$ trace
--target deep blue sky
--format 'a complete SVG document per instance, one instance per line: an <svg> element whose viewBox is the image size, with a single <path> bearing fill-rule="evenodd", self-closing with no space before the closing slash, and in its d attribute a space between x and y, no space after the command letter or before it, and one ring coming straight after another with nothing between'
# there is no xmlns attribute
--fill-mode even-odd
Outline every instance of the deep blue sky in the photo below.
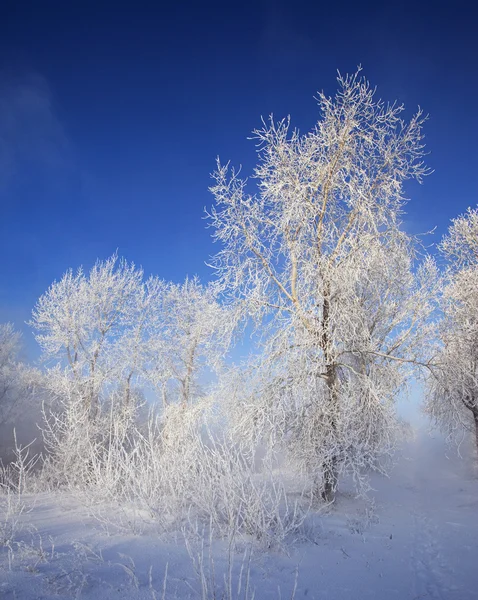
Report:
<svg viewBox="0 0 478 600"><path fill-rule="evenodd" d="M0 6L0 321L12 320L21 328L39 295L69 267L90 266L97 257L105 258L115 251L167 279L182 280L186 274L212 275L204 263L215 249L203 219L203 207L212 203L208 189L216 155L250 170L255 160L254 144L246 139L263 115L290 116L303 132L313 125L318 113L313 96L319 88L334 93L336 71L353 72L359 62L383 99L404 101L411 114L419 104L431 117L425 129L430 165L436 172L421 186L410 186L407 225L414 233L436 227L443 234L450 219L478 201L478 67L478 47L472 2L346 3L259 0L255 2L96 2L3 0Z"/></svg>

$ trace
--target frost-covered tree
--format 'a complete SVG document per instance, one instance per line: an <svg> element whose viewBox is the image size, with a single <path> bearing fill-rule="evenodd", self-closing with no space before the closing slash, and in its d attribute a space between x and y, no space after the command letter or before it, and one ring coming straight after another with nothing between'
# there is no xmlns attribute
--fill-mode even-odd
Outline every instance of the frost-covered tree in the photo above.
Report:
<svg viewBox="0 0 478 600"><path fill-rule="evenodd" d="M37 437L37 423L41 423L41 404L44 399L43 392L43 379L41 373L21 360L22 346L22 336L11 323L0 324L0 462L6 464L11 461L14 455L15 441L25 445L33 443ZM41 450L40 444L37 440L34 451Z"/></svg>
<svg viewBox="0 0 478 600"><path fill-rule="evenodd" d="M129 403L134 379L140 376L145 348L151 327L155 325L153 315L157 312L156 307L163 285L158 280L150 280L144 286L142 270L114 256L105 261L98 261L87 275L80 268L76 274L70 270L40 298L34 310L31 324L37 332L36 338L42 350L42 357L49 368L47 372L52 390L59 395L64 394L65 385L69 385L74 396L80 398L84 408L92 418L97 414L104 396L113 393L120 396L124 404Z"/></svg>
<svg viewBox="0 0 478 600"><path fill-rule="evenodd" d="M45 473L53 483L77 487L86 485L115 487L124 461L133 463L138 444L144 443L147 432L155 431L154 440L165 450L166 439L179 439L182 417L186 424L189 417L186 411L202 393L200 380L208 370L217 372L229 342L233 321L217 302L212 286L203 287L196 278L179 285L164 282L154 277L144 280L143 271L114 256L105 261L98 261L89 273L69 271L40 298L34 310L32 323L47 366L45 378L49 390L58 403L46 416L42 434L50 454ZM159 424L154 410L146 424L137 418L138 400L151 399L159 392L164 405Z"/></svg>
<svg viewBox="0 0 478 600"><path fill-rule="evenodd" d="M162 317L165 333L160 342L164 358L165 371L172 386L172 394L176 396L184 407L189 404L202 393L201 378L204 384L206 377L218 372L222 365L225 354L229 346L234 325L234 317L231 311L221 307L217 300L213 286L203 286L196 277L192 279L186 279L183 284L169 284L164 294L162 312Z"/></svg>
<svg viewBox="0 0 478 600"><path fill-rule="evenodd" d="M7 323L5 324L0 324L0 425L4 424L8 422L13 423L19 412L25 409L25 406L31 398L32 391L38 381L38 373L20 361L19 357L21 349L21 334L15 330L12 324Z"/></svg>
<svg viewBox="0 0 478 600"><path fill-rule="evenodd" d="M105 261L98 261L87 275L81 269L75 274L70 270L40 298L34 310L31 324L37 332L36 338L42 349L52 390L59 396L65 396L65 385L70 386L69 396L81 397L82 404L93 418L105 397L119 398L124 408L131 405L133 396L140 388L151 387L164 394L163 400L166 404L173 396L183 404L191 402L199 394L199 380L206 369L217 370L229 343L233 322L230 311L223 310L217 301L212 287L203 287L196 277L181 284L166 283L153 276L144 282L142 270L114 256Z"/></svg>
<svg viewBox="0 0 478 600"><path fill-rule="evenodd" d="M334 99L319 93L320 116L313 130L304 135L290 128L290 119L275 122L272 117L253 133L257 141L259 158L254 174L257 187L252 193L238 172L218 162L211 190L216 202L209 215L215 239L223 245L213 263L223 290L242 305L260 328L265 343L259 366L264 374L263 405L283 415L283 436L293 456L314 479L315 494L332 499L340 472L347 469L358 475L362 467L376 466L377 455L391 448L395 424L393 401L405 382L409 366L425 361L421 342L426 330L420 326L431 312L436 269L432 260L426 259L417 267L414 240L403 231L400 220L405 202L403 184L408 179L420 181L428 173L423 161L422 111L407 121L403 120L404 107L375 99L374 91L358 72L354 76L338 77L339 90Z"/></svg>
<svg viewBox="0 0 478 600"><path fill-rule="evenodd" d="M0 325L0 424L6 421L9 415L15 407L19 399L20 395L17 386L18 360L18 355L20 347L20 334L15 331L12 324L9 323Z"/></svg>
<svg viewBox="0 0 478 600"><path fill-rule="evenodd" d="M438 425L451 435L461 437L465 431L474 431L478 449L478 209L470 209L466 213L453 220L448 232L441 244L440 249L448 261L447 284L441 297L442 319L439 330L439 340L440 348L429 384L426 409Z"/></svg>

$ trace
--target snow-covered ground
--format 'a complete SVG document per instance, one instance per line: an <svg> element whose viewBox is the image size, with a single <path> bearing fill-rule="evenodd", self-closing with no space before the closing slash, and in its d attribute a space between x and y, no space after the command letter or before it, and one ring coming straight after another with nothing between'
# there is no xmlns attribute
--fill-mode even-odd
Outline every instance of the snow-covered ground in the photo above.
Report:
<svg viewBox="0 0 478 600"><path fill-rule="evenodd" d="M471 447L463 448L464 458L460 459L438 436L431 436L420 426L414 440L407 443L390 479L376 477L373 481L375 502L373 508L345 493L339 494L335 506L326 514L317 517L315 526L306 527L304 533L308 540L301 539L287 552L255 552L250 563L250 588L256 588L255 599L290 598L298 569L296 598L319 599L409 599L471 600L478 597L478 482ZM193 541L189 554L181 534L164 540L147 531L140 535L108 534L95 519L87 516L84 506L71 496L39 495L31 511L23 517L34 529L27 526L19 536L26 544L16 547L14 557L4 549L0 555L0 595L1 599L116 598L201 598L201 583L195 573L190 553L197 559L200 554ZM212 556L217 589L224 588L224 574L228 573L229 555L227 542L214 542L210 551L207 542L204 549L204 573L208 576ZM248 558L235 554L231 580L236 587L243 564L243 586L239 598L244 598ZM166 565L168 569L166 592L163 597L163 584Z"/></svg>

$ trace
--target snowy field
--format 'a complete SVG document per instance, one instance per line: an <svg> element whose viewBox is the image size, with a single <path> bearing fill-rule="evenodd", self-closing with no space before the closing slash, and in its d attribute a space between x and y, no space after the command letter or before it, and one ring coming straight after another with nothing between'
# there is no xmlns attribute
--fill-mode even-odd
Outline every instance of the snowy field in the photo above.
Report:
<svg viewBox="0 0 478 600"><path fill-rule="evenodd" d="M413 440L406 443L390 479L374 478L373 503L368 504L345 492L339 493L333 507L304 526L302 537L286 552L268 552L255 549L249 559L249 546L239 541L234 554L225 542L202 543L189 532L189 551L185 544L183 533L161 537L145 524L141 534L117 533L111 524L104 525L89 515L87 508L71 495L45 494L24 498L30 511L22 516L23 530L19 527L12 553L4 547L0 556L0 595L1 599L120 598L253 598L292 598L295 590L295 598L322 599L419 599L470 600L477 598L478 572L476 561L478 545L478 483L471 447L462 448L461 459L436 436L430 436L424 427L419 427Z"/></svg>

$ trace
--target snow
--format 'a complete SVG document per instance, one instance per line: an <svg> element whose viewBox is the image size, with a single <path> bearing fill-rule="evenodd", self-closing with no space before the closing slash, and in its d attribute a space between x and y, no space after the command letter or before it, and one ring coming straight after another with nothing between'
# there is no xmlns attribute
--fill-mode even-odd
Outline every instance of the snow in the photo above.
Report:
<svg viewBox="0 0 478 600"><path fill-rule="evenodd" d="M298 568L296 598L340 600L403 599L473 600L478 596L478 571L476 560L478 544L478 484L473 447L462 448L462 459L439 436L430 436L423 424L418 424L414 439L405 444L391 478L373 477L373 503L369 504L345 492L339 493L334 506L305 525L304 536L286 553L255 550L250 565L250 578L257 599L290 598ZM90 516L84 505L71 495L57 493L26 497L32 510L21 517L26 523L16 541L22 540L9 566L8 553L5 549L0 552L0 595L2 599L122 598L126 599L161 598L166 564L168 573L165 598L201 598L201 586L180 532L175 536L161 537L147 527L141 535L109 532ZM217 588L222 589L229 562L227 542L214 541L211 547L206 543L204 553L206 574L212 557ZM247 561L241 553L234 555L233 580L236 586L242 563L247 571Z"/></svg>

